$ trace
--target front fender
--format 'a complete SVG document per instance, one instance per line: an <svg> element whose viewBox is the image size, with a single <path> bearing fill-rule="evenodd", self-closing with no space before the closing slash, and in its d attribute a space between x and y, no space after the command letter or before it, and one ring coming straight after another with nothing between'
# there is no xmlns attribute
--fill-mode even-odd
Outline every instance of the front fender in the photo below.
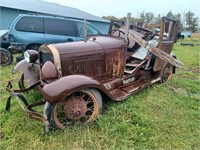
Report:
<svg viewBox="0 0 200 150"><path fill-rule="evenodd" d="M82 75L71 75L69 76L61 77L61 78L51 83L44 86L42 90L42 94L45 100L51 103L55 103L60 101L66 96L73 92L73 91L78 90L84 88L91 87L103 90L104 91L106 90L98 81L86 76Z"/></svg>
<svg viewBox="0 0 200 150"><path fill-rule="evenodd" d="M21 71L24 75L24 81L30 86L37 82L39 79L39 72L40 66L37 64L28 63L26 60L23 60L18 63L16 65L13 70L13 74L14 73Z"/></svg>

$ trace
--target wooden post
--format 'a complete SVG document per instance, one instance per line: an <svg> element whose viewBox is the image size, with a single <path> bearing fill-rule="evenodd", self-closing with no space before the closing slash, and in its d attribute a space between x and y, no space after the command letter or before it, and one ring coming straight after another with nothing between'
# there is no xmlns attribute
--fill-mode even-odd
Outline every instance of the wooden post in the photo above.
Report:
<svg viewBox="0 0 200 150"><path fill-rule="evenodd" d="M86 43L87 39L87 23L85 18L84 20L84 40Z"/></svg>
<svg viewBox="0 0 200 150"><path fill-rule="evenodd" d="M131 13L128 13L127 15L126 24L125 37L125 42L128 43L128 39L129 27L130 23Z"/></svg>

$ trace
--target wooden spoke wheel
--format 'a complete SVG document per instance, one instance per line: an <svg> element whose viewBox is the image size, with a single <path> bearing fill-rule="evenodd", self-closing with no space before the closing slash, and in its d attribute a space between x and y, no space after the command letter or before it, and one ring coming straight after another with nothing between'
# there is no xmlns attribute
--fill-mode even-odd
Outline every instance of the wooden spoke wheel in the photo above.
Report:
<svg viewBox="0 0 200 150"><path fill-rule="evenodd" d="M66 126L72 123L85 124L89 123L95 119L98 115L100 112L102 108L102 98L100 94L97 90L93 89L86 89L84 90L76 91L71 94L68 96L63 98L63 100L55 104L54 105L51 110L52 114L52 117L47 116L48 118L52 118L53 122L52 123L50 122L51 127L56 125L59 128L63 129Z"/></svg>

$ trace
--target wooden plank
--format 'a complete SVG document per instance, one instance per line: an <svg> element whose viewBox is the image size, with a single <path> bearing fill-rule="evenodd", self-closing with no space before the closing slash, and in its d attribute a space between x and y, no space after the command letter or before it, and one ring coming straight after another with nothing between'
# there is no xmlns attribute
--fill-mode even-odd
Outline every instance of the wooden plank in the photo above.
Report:
<svg viewBox="0 0 200 150"><path fill-rule="evenodd" d="M146 41L138 37L136 36L138 35L134 35L129 32L129 40L133 40L135 41L141 46L147 49L147 50L163 60L169 63L178 68L181 68L183 65L184 64L174 58L169 54L168 54L160 49L155 47L154 46L150 44Z"/></svg>

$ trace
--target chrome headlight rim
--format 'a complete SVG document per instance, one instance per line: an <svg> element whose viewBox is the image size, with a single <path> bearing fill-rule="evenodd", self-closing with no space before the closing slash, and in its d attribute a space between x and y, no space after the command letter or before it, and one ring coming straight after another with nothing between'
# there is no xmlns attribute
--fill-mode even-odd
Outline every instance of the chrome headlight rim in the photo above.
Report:
<svg viewBox="0 0 200 150"><path fill-rule="evenodd" d="M30 55L28 51L25 51L24 54L24 58L29 64L30 62Z"/></svg>

